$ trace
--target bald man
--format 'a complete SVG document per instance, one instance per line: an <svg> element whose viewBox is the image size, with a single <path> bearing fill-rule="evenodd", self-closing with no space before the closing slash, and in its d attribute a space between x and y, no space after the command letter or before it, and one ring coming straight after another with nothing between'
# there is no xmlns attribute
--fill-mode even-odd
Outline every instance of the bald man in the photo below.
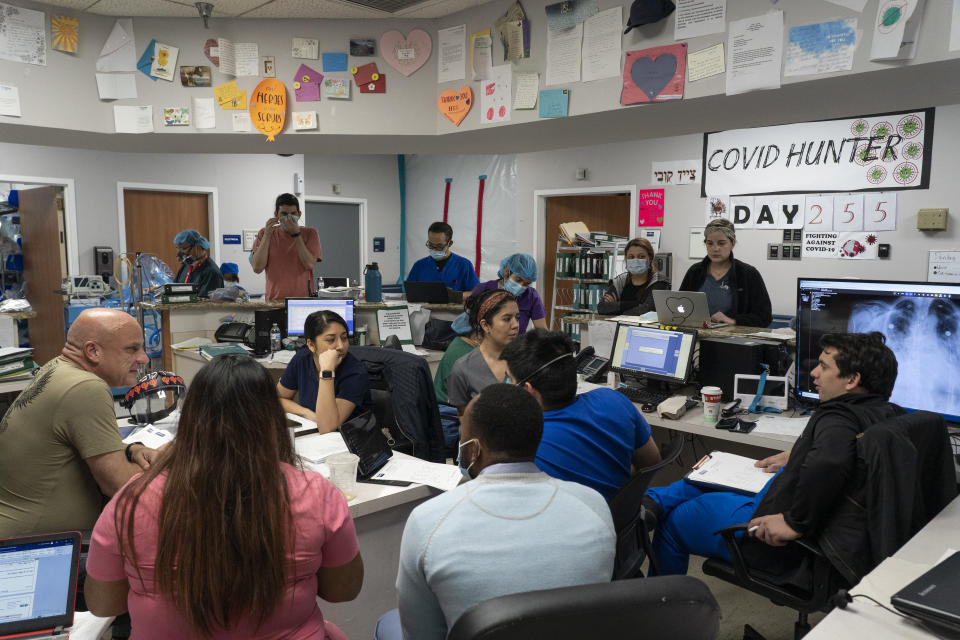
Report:
<svg viewBox="0 0 960 640"><path fill-rule="evenodd" d="M0 421L0 538L32 533L92 529L107 497L112 496L133 475L148 467L157 452L142 445L132 445L125 450L119 434L110 387L132 386L137 381L139 365L148 362L139 325L130 315L117 310L95 308L84 311L71 326L61 355L44 364L28 387L18 396Z"/></svg>

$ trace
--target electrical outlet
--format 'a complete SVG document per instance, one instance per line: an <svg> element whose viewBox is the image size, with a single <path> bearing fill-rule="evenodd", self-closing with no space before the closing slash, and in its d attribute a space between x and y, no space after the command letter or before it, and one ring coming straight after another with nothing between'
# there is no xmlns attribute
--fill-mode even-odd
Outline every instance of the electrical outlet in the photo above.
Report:
<svg viewBox="0 0 960 640"><path fill-rule="evenodd" d="M917 225L917 230L943 231L947 229L947 225L949 210L946 208L928 208L918 210Z"/></svg>
<svg viewBox="0 0 960 640"><path fill-rule="evenodd" d="M878 258L890 258L890 244L884 244L878 244Z"/></svg>
<svg viewBox="0 0 960 640"><path fill-rule="evenodd" d="M802 250L802 245L794 245L792 248L792 259L797 260L801 260Z"/></svg>
<svg viewBox="0 0 960 640"><path fill-rule="evenodd" d="M784 229L783 232L783 240L781 240L785 243L791 242L792 236L792 229Z"/></svg>
<svg viewBox="0 0 960 640"><path fill-rule="evenodd" d="M803 229L801 228L796 228L798 229L793 229L793 241L796 242L802 242L802 237Z"/></svg>
<svg viewBox="0 0 960 640"><path fill-rule="evenodd" d="M777 244L770 243L772 244L768 244L768 251L767 258L770 260L779 260L779 254L780 246Z"/></svg>

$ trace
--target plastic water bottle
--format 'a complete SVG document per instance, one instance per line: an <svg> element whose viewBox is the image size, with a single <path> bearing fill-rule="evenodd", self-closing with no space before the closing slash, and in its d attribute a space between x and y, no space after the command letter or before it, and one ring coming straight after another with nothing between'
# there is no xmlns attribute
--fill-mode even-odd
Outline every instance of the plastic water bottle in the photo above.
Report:
<svg viewBox="0 0 960 640"><path fill-rule="evenodd" d="M271 351L275 352L280 351L282 347L281 340L281 332L278 325L275 321L271 326L270 333Z"/></svg>
<svg viewBox="0 0 960 640"><path fill-rule="evenodd" d="M375 261L374 263L367 265L364 272L365 276L365 298L367 302L382 302L382 277L378 265Z"/></svg>

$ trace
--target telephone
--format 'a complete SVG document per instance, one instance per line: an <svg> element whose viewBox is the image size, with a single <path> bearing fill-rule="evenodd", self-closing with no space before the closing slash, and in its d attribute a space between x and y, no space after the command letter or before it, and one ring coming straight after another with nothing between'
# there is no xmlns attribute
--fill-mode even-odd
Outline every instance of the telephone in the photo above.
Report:
<svg viewBox="0 0 960 640"><path fill-rule="evenodd" d="M577 373L584 375L587 382L596 383L606 383L606 374L609 367L609 359L595 355L595 350L593 346L589 346L579 352L576 357Z"/></svg>
<svg viewBox="0 0 960 640"><path fill-rule="evenodd" d="M218 342L226 342L243 343L253 348L254 342L254 328L252 324L241 322L229 322L221 325L215 332L215 340Z"/></svg>

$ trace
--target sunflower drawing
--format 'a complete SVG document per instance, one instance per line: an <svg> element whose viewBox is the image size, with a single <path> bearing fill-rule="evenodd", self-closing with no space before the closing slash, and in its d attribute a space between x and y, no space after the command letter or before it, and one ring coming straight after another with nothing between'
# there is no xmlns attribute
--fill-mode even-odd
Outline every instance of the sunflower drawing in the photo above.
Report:
<svg viewBox="0 0 960 640"><path fill-rule="evenodd" d="M79 38L79 30L78 19L65 16L53 16L51 20L51 29L53 37L53 41L52 45L53 49L70 53L77 53Z"/></svg>

